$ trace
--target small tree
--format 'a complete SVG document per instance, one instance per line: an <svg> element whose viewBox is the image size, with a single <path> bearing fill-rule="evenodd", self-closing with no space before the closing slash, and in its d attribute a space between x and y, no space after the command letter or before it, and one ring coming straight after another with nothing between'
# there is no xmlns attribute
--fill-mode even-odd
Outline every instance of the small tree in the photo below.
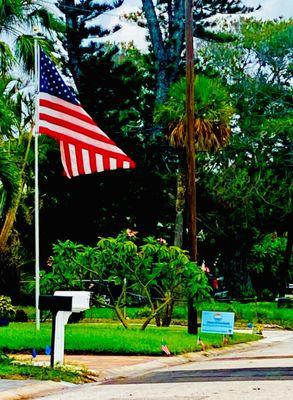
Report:
<svg viewBox="0 0 293 400"><path fill-rule="evenodd" d="M113 309L124 327L128 329L128 323L123 313L123 308L126 304L126 295L127 291L133 291L145 297L150 308L149 314L142 324L141 329L145 329L153 318L157 317L161 311L165 309L164 325L170 325L174 302L191 290L208 294L208 287L207 280L202 271L197 265L189 260L186 251L174 246L168 246L164 239L158 239L151 237L145 238L140 246L135 243L136 239L135 232L128 230L115 237L100 238L95 248L67 241L63 243L59 241L53 248L53 257L50 261L53 270L48 273L42 273L42 285L47 291L51 289L86 289L85 281L97 281L103 284L111 301L107 302L101 294L96 294L94 300L98 304Z"/></svg>

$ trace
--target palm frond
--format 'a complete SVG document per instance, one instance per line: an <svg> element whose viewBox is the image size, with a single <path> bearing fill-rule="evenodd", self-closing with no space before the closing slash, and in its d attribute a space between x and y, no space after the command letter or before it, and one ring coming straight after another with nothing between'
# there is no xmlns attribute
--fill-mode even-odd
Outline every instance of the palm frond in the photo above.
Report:
<svg viewBox="0 0 293 400"><path fill-rule="evenodd" d="M51 12L46 9L42 7L41 7L34 10L28 14L28 21L32 26L33 27L37 24L41 24L41 26L50 32L59 32L64 33L66 29L66 26L64 22L60 19L55 17Z"/></svg>
<svg viewBox="0 0 293 400"><path fill-rule="evenodd" d="M195 144L197 150L216 151L223 147L227 144L231 131L229 126L234 110L231 104L229 94L227 90L218 79L211 79L199 74L195 80L195 105L194 114L195 120L194 124L195 130ZM165 103L157 107L155 111L155 121L167 127L170 144L176 147L180 147L185 146L186 142L185 133L186 135L186 117L185 113L186 101L186 80L182 79L171 86L168 97Z"/></svg>
<svg viewBox="0 0 293 400"><path fill-rule="evenodd" d="M27 34L23 34L18 37L15 42L16 52L16 56L22 61L24 69L29 72L33 70L34 64L34 43L35 37ZM39 37L37 39L39 46L43 49L45 53L50 54L54 49L53 42L43 38Z"/></svg>
<svg viewBox="0 0 293 400"><path fill-rule="evenodd" d="M8 44L3 41L0 41L0 71L2 75L8 74L7 73L14 63L15 61L15 59L11 50Z"/></svg>
<svg viewBox="0 0 293 400"><path fill-rule="evenodd" d="M4 190L6 194L5 203L5 209L9 207L12 203L14 198L17 193L20 181L19 170L13 157L2 147L0 147L0 180L2 184Z"/></svg>

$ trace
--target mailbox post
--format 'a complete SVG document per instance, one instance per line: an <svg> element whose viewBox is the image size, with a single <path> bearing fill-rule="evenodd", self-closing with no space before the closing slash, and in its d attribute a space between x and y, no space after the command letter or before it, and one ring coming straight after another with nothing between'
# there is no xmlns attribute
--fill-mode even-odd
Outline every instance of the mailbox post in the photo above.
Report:
<svg viewBox="0 0 293 400"><path fill-rule="evenodd" d="M50 364L52 368L56 363L62 365L64 360L64 339L65 327L72 312L80 312L90 308L90 292L82 291L55 291L54 295L45 295L39 296L39 306L40 310L50 310L52 313L52 323L51 346L51 355Z"/></svg>

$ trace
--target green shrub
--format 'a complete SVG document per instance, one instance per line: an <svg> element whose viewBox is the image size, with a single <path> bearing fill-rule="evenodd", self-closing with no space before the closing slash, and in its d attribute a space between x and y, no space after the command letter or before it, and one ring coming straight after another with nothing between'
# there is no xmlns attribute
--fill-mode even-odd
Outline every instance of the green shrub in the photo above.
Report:
<svg viewBox="0 0 293 400"><path fill-rule="evenodd" d="M3 296L0 296L0 318L4 318L10 320L11 320L14 318L16 311L15 307L12 305L11 300L9 297L5 296L1 295Z"/></svg>

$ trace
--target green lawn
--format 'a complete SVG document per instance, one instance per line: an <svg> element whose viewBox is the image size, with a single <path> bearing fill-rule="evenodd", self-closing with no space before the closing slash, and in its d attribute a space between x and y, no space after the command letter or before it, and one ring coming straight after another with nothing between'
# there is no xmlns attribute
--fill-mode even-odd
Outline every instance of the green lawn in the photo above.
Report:
<svg viewBox="0 0 293 400"><path fill-rule="evenodd" d="M161 347L162 343L166 343L172 354L177 354L201 350L201 348L197 343L197 337L188 334L185 327L174 326L170 328L158 328L150 326L144 332L135 327L126 330L119 325L112 324L80 323L67 325L66 330L65 348L67 353L111 354L123 354L162 355ZM45 346L50 344L51 324L47 323L42 324L40 332L36 332L34 323L12 323L7 327L0 327L0 351L8 352L31 352L33 348L37 349L38 353L44 353ZM201 334L201 338L207 347L222 347L222 335L212 334ZM246 333L235 333L229 340L230 344L245 342L259 339L259 335L253 335Z"/></svg>
<svg viewBox="0 0 293 400"><path fill-rule="evenodd" d="M199 317L202 310L221 311L228 311L235 312L236 324L246 324L250 322L255 323L275 324L287 329L293 329L293 310L288 308L278 308L276 302L262 302L242 303L234 301L230 303L216 302L206 302L198 304ZM87 321L108 320L117 320L115 313L113 310L105 308L99 308L93 307L85 312L85 317ZM129 307L127 310L127 316L131 319L140 319L149 314L147 309L141 308ZM187 317L186 311L186 307L182 306L176 306L173 315L173 321L178 322L176 321L185 322ZM34 307L18 307L26 312L30 320L35 319L35 314Z"/></svg>

